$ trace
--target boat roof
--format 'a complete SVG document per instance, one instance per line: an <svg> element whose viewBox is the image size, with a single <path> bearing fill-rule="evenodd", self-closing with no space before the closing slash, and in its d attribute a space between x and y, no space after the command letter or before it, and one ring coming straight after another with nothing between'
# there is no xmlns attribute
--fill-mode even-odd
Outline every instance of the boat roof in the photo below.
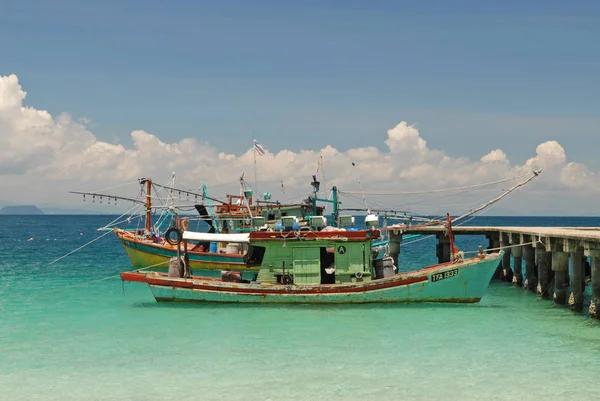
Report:
<svg viewBox="0 0 600 401"><path fill-rule="evenodd" d="M342 229L327 229L329 230L317 231L305 231L303 230L291 232L274 231L258 231L250 232L249 235L250 241L278 241L284 239L290 240L297 239L311 240L322 239L341 239L349 241L365 241L380 238L380 230L356 230L350 231Z"/></svg>
<svg viewBox="0 0 600 401"><path fill-rule="evenodd" d="M183 240L217 242L246 243L253 241L272 241L300 239L304 239L308 240L313 239L341 239L349 241L363 241L380 238L380 230L361 230L349 231L342 229L331 229L320 231L296 231L292 232L274 231L255 231L248 233L222 234L197 232L193 231L183 231Z"/></svg>
<svg viewBox="0 0 600 401"><path fill-rule="evenodd" d="M220 242L243 243L249 243L249 233L224 234L208 233L189 231L183 231L183 240L201 241Z"/></svg>

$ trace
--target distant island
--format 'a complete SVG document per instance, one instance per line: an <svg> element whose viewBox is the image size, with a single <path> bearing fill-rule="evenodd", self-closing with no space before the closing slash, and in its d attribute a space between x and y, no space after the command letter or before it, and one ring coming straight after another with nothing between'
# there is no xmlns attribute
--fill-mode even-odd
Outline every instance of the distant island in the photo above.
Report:
<svg viewBox="0 0 600 401"><path fill-rule="evenodd" d="M44 215L43 211L34 205L23 205L21 206L6 206L0 209L0 215Z"/></svg>

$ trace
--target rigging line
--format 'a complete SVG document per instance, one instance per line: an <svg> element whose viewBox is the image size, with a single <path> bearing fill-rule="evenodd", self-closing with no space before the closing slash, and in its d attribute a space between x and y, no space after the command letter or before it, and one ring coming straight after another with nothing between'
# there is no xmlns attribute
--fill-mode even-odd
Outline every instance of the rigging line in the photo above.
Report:
<svg viewBox="0 0 600 401"><path fill-rule="evenodd" d="M122 218L129 213L134 211L134 209L139 208L142 206L140 205L135 205L125 212L109 223L99 229L104 229L108 228L113 225L119 224L121 222L117 222L118 220Z"/></svg>
<svg viewBox="0 0 600 401"><path fill-rule="evenodd" d="M138 219L139 219L139 216L131 215L132 218L131 219L130 217L125 218L122 220L111 223L112 226L116 226L122 223L128 222L129 224L133 218ZM102 231L113 230L114 228L108 225L104 227L100 227L97 231Z"/></svg>
<svg viewBox="0 0 600 401"><path fill-rule="evenodd" d="M500 250L508 248L511 248L519 246L527 245L542 244L542 242L538 240L537 240L526 243L524 243L509 245L507 245L495 248L490 248L486 249L486 252ZM479 253L479 251L463 251L464 254Z"/></svg>
<svg viewBox="0 0 600 401"><path fill-rule="evenodd" d="M479 207L452 220L452 224L453 223L457 222L469 216L474 216L470 219L467 222L472 220L475 216L474 215L480 211L485 209L490 208L500 201L509 194L521 187L525 185L540 174L541 170L536 170L531 177L524 181L515 185L500 196L489 201L483 205ZM428 225L427 223L422 225Z"/></svg>
<svg viewBox="0 0 600 401"><path fill-rule="evenodd" d="M230 185L238 182L238 180L237 179L232 181L219 184L216 184L209 187L207 184L207 188L209 189L212 189L220 187L227 185ZM199 191L201 190L201 186L198 190Z"/></svg>
<svg viewBox="0 0 600 401"><path fill-rule="evenodd" d="M460 220L472 214L474 214L481 210L482 210L501 200L505 197L519 188L525 185L535 178L538 177L541 172L541 168L540 170L534 171L532 175L526 180L517 184L498 197L489 201L485 204L467 213L452 220L452 222Z"/></svg>
<svg viewBox="0 0 600 401"><path fill-rule="evenodd" d="M156 189L153 182L152 186L154 190L155 197L160 203L160 207L161 205L164 209L166 206L166 204L167 200L163 199L162 195L161 197L160 194L161 190ZM154 196L150 196L153 198L154 198ZM167 197L169 196L167 193Z"/></svg>
<svg viewBox="0 0 600 401"><path fill-rule="evenodd" d="M463 222L460 222L456 224L457 226L461 226L481 215L474 214L468 219ZM499 203L491 205L487 210L485 210L480 214L484 214L488 212L498 205L498 204Z"/></svg>
<svg viewBox="0 0 600 401"><path fill-rule="evenodd" d="M205 196L202 194L195 192L188 191L183 189L175 188L173 188L173 190L179 192L177 193L182 193L196 196L209 199L215 202L218 202L222 204L226 204L227 202L210 197L210 198ZM164 185L156 183L152 184L155 185L159 187L168 189L171 188Z"/></svg>
<svg viewBox="0 0 600 401"><path fill-rule="evenodd" d="M433 234L431 234L415 240L407 242L401 242L401 244L399 245L403 246L411 244L422 241L424 240L436 236Z"/></svg>
<svg viewBox="0 0 600 401"><path fill-rule="evenodd" d="M102 189L95 191L96 192L102 192L107 191L113 189L119 188L125 186L134 184L138 184L138 181L132 181L134 182L130 182L121 184L115 186Z"/></svg>
<svg viewBox="0 0 600 401"><path fill-rule="evenodd" d="M464 191L452 194L449 194L441 196L431 199L422 199L410 202L405 203L401 203L401 204L397 206L400 208L407 208L411 205L422 204L429 201L436 201L454 196L462 195L469 192L469 189ZM383 202L375 202L381 205L389 205L389 203ZM433 205L429 207L435 207L437 206ZM357 197L353 198L357 200ZM350 196L348 195L346 194L346 196Z"/></svg>
<svg viewBox="0 0 600 401"><path fill-rule="evenodd" d="M424 194L446 192L450 192L462 190L467 189L471 189L494 185L497 184L509 181L527 176L528 176L532 173L526 173L521 175L490 182L468 186L452 188L435 190L416 191L402 192L366 192L367 194L372 195L405 195ZM347 193L359 194L362 192L354 191L343 191Z"/></svg>
<svg viewBox="0 0 600 401"><path fill-rule="evenodd" d="M113 232L111 231L107 231L107 232L92 240L78 248L56 259L49 263L49 265L51 265L56 262L74 253L92 243L109 234Z"/></svg>

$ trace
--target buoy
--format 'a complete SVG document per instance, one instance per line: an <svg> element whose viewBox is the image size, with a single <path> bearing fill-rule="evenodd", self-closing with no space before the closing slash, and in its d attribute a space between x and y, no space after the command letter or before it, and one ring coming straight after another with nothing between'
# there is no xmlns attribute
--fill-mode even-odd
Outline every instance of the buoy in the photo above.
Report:
<svg viewBox="0 0 600 401"><path fill-rule="evenodd" d="M35 238L31 237L27 240L29 241L33 241L34 239Z"/></svg>

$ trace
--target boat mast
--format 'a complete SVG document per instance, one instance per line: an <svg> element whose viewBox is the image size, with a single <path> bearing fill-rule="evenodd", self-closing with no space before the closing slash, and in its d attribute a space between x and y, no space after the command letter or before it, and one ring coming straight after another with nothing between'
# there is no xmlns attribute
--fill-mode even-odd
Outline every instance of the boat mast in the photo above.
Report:
<svg viewBox="0 0 600 401"><path fill-rule="evenodd" d="M145 227L148 232L152 231L151 230L151 189L152 183L151 179L145 179L146 187L146 222Z"/></svg>
<svg viewBox="0 0 600 401"><path fill-rule="evenodd" d="M313 187L314 191L312 199L313 216L317 216L317 201L325 202L333 204L333 208L332 217L333 220L331 225L334 227L338 226L339 203L338 200L338 191L336 185L332 189L333 195L332 200L328 199L318 198L318 194L320 186L320 182L316 179L316 175L313 175L313 182L310 183Z"/></svg>
<svg viewBox="0 0 600 401"><path fill-rule="evenodd" d="M203 194L206 200L208 207L207 209L214 227L215 229L215 233L219 234L218 222L215 216L215 212L214 212L211 204L210 199L208 196L208 192L207 188L205 184L202 184L202 186Z"/></svg>

